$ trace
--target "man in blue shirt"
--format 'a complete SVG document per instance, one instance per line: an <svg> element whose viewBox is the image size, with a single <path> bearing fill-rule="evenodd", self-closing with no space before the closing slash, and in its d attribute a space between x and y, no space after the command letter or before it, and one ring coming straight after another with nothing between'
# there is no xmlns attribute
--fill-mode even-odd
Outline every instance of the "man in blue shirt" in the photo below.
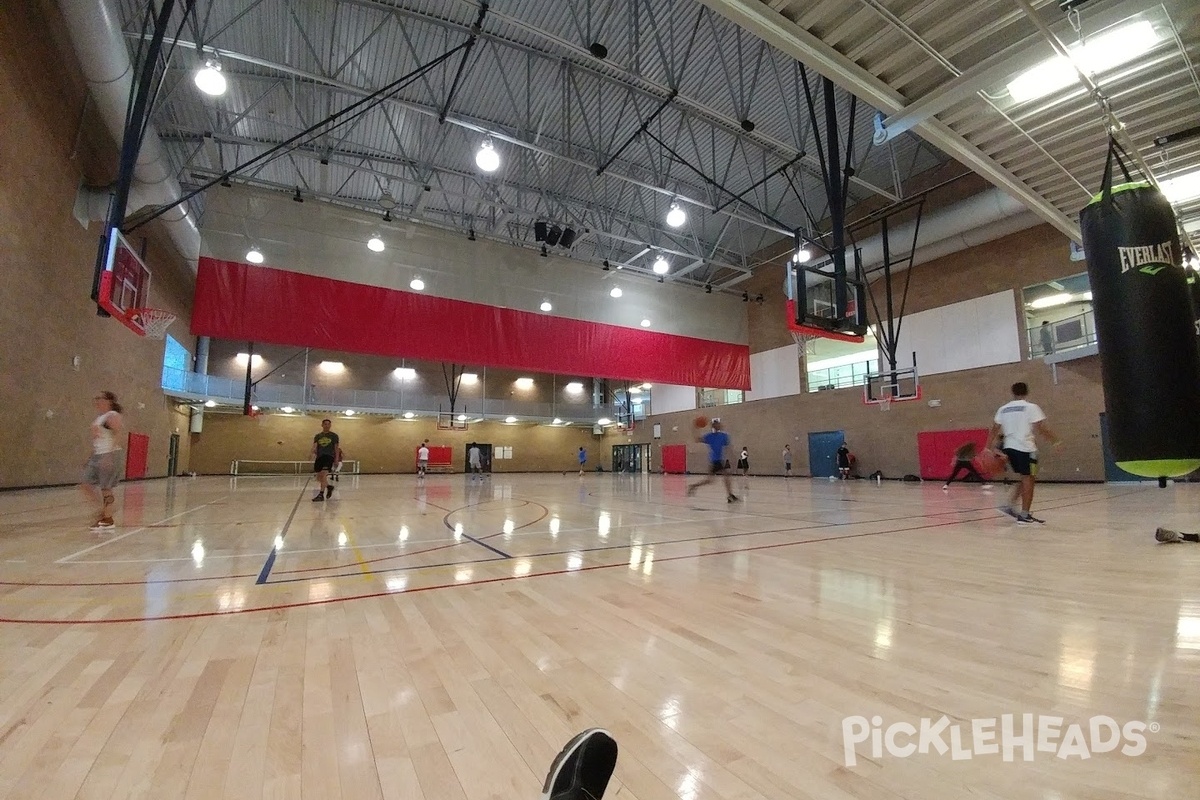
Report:
<svg viewBox="0 0 1200 800"><path fill-rule="evenodd" d="M711 424L712 430L702 436L698 437L697 441L706 445L709 451L710 475L700 482L689 486L686 493L690 496L699 488L713 481L713 475L722 474L724 483L727 493L727 502L735 502L739 499L732 493L732 485L723 454L724 449L729 446L730 438L722 429L721 421L714 419Z"/></svg>
<svg viewBox="0 0 1200 800"><path fill-rule="evenodd" d="M583 476L587 459L587 453L584 447L581 446L578 451L578 461L580 470L579 474Z"/></svg>

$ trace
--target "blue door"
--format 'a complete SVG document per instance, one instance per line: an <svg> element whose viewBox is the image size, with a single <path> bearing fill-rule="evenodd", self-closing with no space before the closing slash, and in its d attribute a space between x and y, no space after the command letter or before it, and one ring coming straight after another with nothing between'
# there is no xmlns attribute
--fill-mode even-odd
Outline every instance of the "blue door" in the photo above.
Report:
<svg viewBox="0 0 1200 800"><path fill-rule="evenodd" d="M1100 424L1103 454L1105 465L1105 482L1141 482L1149 479L1134 475L1123 470L1117 466L1110 446L1109 431L1106 414L1100 413Z"/></svg>
<svg viewBox="0 0 1200 800"><path fill-rule="evenodd" d="M809 466L810 475L815 478L825 478L837 476L836 453L844 441L844 431L840 431L808 432Z"/></svg>

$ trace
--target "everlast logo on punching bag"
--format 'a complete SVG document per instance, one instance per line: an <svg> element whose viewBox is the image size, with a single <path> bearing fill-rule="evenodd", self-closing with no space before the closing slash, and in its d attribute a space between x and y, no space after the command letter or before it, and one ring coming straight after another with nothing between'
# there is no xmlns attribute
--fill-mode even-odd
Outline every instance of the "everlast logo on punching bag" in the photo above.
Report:
<svg viewBox="0 0 1200 800"><path fill-rule="evenodd" d="M1117 247L1122 274L1137 267L1143 273L1153 276L1173 263L1172 241L1168 241L1155 245Z"/></svg>

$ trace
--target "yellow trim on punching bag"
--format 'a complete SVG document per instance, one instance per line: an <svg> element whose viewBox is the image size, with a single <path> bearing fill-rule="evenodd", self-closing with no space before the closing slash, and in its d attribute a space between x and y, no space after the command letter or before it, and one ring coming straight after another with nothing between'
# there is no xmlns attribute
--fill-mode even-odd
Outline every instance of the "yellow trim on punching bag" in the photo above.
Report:
<svg viewBox="0 0 1200 800"><path fill-rule="evenodd" d="M1159 459L1155 460L1120 461L1116 462L1116 466L1129 473L1143 477L1151 478L1168 477L1178 477L1189 474L1200 468L1200 459Z"/></svg>

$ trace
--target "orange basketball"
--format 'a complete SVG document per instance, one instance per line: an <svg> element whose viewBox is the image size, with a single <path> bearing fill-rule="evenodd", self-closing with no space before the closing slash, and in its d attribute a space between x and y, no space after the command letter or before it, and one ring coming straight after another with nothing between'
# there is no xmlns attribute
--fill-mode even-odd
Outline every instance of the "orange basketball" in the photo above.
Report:
<svg viewBox="0 0 1200 800"><path fill-rule="evenodd" d="M978 465L981 472L988 476L1000 474L1005 471L1007 460L1003 453L997 451L989 448L982 449L977 458Z"/></svg>
<svg viewBox="0 0 1200 800"><path fill-rule="evenodd" d="M705 416L701 415L694 418L693 423L694 427L698 429L702 429L708 427L710 423L709 419Z"/></svg>

